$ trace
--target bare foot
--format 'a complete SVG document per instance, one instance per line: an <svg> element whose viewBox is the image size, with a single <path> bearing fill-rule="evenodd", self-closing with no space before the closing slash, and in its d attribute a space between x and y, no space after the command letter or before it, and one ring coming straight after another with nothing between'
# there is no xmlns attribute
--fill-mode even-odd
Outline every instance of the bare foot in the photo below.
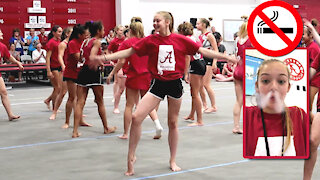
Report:
<svg viewBox="0 0 320 180"><path fill-rule="evenodd" d="M49 117L49 120L55 120L56 119L56 115L58 114L54 113Z"/></svg>
<svg viewBox="0 0 320 180"><path fill-rule="evenodd" d="M74 132L73 133L72 138L76 138L80 136L81 134L82 133Z"/></svg>
<svg viewBox="0 0 320 180"><path fill-rule="evenodd" d="M20 118L20 116L16 116L14 115L10 117L9 116L9 121L12 121Z"/></svg>
<svg viewBox="0 0 320 180"><path fill-rule="evenodd" d="M92 125L88 123L87 123L84 121L83 121L78 124L81 126L92 127Z"/></svg>
<svg viewBox="0 0 320 180"><path fill-rule="evenodd" d="M88 116L83 114L82 117L86 117Z"/></svg>
<svg viewBox="0 0 320 180"><path fill-rule="evenodd" d="M126 173L125 171L125 175L127 176L131 176L134 175L134 167L133 166L136 161L136 156L134 156L133 159L128 160L128 163L127 161L128 169Z"/></svg>
<svg viewBox="0 0 320 180"><path fill-rule="evenodd" d="M215 108L209 107L211 108L206 108L208 109L204 110L204 113L214 113L218 110Z"/></svg>
<svg viewBox="0 0 320 180"><path fill-rule="evenodd" d="M194 118L194 117L187 116L183 118L186 120L192 120L193 122Z"/></svg>
<svg viewBox="0 0 320 180"><path fill-rule="evenodd" d="M61 113L62 111L61 110L57 110L57 113Z"/></svg>
<svg viewBox="0 0 320 180"><path fill-rule="evenodd" d="M50 101L45 100L44 102L46 105L49 111L50 110L51 111L52 110L50 105Z"/></svg>
<svg viewBox="0 0 320 180"><path fill-rule="evenodd" d="M69 124L66 123L60 128L64 129L68 129L69 128Z"/></svg>
<svg viewBox="0 0 320 180"><path fill-rule="evenodd" d="M232 131L233 134L243 134L243 131L242 130L238 128L234 128Z"/></svg>
<svg viewBox="0 0 320 180"><path fill-rule="evenodd" d="M178 171L180 171L182 169L178 166L177 165L175 162L171 162L170 165L170 169L175 172Z"/></svg>
<svg viewBox="0 0 320 180"><path fill-rule="evenodd" d="M203 126L205 124L201 123L196 122L186 125L190 127L199 126Z"/></svg>
<svg viewBox="0 0 320 180"><path fill-rule="evenodd" d="M120 114L120 110L117 108L118 109L114 109L113 112L115 114Z"/></svg>
<svg viewBox="0 0 320 180"><path fill-rule="evenodd" d="M124 135L118 136L118 138L123 139L128 139L128 135L126 134L122 134Z"/></svg>
<svg viewBox="0 0 320 180"><path fill-rule="evenodd" d="M106 129L104 129L104 134L107 134L114 133L117 128L118 127L109 127Z"/></svg>

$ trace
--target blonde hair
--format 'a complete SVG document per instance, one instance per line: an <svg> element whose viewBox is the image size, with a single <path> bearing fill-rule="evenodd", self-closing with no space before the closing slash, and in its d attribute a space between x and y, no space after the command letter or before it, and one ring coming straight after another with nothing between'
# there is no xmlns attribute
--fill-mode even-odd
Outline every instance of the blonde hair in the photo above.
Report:
<svg viewBox="0 0 320 180"><path fill-rule="evenodd" d="M178 29L177 29L179 33L185 35L185 36L189 35L193 35L193 26L192 24L188 22L185 22L183 23L178 26Z"/></svg>
<svg viewBox="0 0 320 180"><path fill-rule="evenodd" d="M284 152L286 151L290 144L290 139L293 129L292 121L290 117L289 107L285 107L285 126L287 130L287 136L285 141L285 145ZM275 59L271 59L263 61L259 67L257 74L257 80L256 84L258 87L258 83L257 83L261 72L264 67L269 64L274 63L280 63L286 67L286 70L288 74L288 83L290 80L290 74L291 74L288 68L282 61Z"/></svg>
<svg viewBox="0 0 320 180"><path fill-rule="evenodd" d="M170 32L172 33L173 32L174 20L174 19L171 13L166 11L160 11L156 13L159 14L164 17L165 20L169 20L170 21L169 28Z"/></svg>
<svg viewBox="0 0 320 180"><path fill-rule="evenodd" d="M206 19L204 18L200 18L199 20L200 22L205 24L206 26L206 28L210 26L210 22Z"/></svg>
<svg viewBox="0 0 320 180"><path fill-rule="evenodd" d="M122 25L118 25L114 27L114 33L117 34L117 32L120 28L124 28L123 27Z"/></svg>
<svg viewBox="0 0 320 180"><path fill-rule="evenodd" d="M139 17L134 17L131 19L131 23L129 27L129 29L132 31L130 32L132 36L134 36L138 38L143 38L144 36L144 28L142 23L142 19Z"/></svg>

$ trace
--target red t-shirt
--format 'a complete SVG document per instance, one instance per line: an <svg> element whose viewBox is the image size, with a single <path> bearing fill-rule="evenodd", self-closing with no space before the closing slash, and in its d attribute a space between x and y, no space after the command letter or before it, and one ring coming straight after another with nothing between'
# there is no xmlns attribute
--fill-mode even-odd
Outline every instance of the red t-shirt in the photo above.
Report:
<svg viewBox="0 0 320 180"><path fill-rule="evenodd" d="M246 133L245 131L246 144L244 144L246 152L243 153L247 156L254 156L256 149L258 138L261 137L264 139L264 135L263 126L262 122L260 109L256 106L249 107L245 107L246 118L244 123L245 123ZM292 133L294 145L294 148L296 152L296 156L307 156L307 150L306 148L309 141L307 138L307 127L309 123L309 119L307 115L302 108L295 107L289 107L289 112L293 127ZM282 137L283 132L283 128L281 118L282 120L282 114L274 114L264 113L265 127L266 125L267 133L268 137ZM284 135L286 137L286 130Z"/></svg>
<svg viewBox="0 0 320 180"><path fill-rule="evenodd" d="M125 40L124 38L120 39L118 38L114 38L110 43L108 47L108 50L113 52L114 53L118 51L119 49L119 47L124 40Z"/></svg>
<svg viewBox="0 0 320 180"><path fill-rule="evenodd" d="M47 49L48 51L52 51L52 52L50 60L50 68L57 68L61 66L58 60L58 45L60 44L60 40L56 40L53 38L49 40L47 44Z"/></svg>
<svg viewBox="0 0 320 180"><path fill-rule="evenodd" d="M147 65L148 63L148 56L144 56L140 57L136 54L133 54L133 55L127 58L126 57L126 61L125 65L127 64L128 67L127 68L123 67L123 69L126 69L126 74L128 77L128 78L140 75L145 73L149 73ZM118 51L127 49L131 47L139 41L140 39L136 37L134 37L127 40L125 40L120 46Z"/></svg>
<svg viewBox="0 0 320 180"><path fill-rule="evenodd" d="M0 61L4 59L3 58L9 59L10 57L10 53L6 45L4 45L1 41L0 43Z"/></svg>
<svg viewBox="0 0 320 180"><path fill-rule="evenodd" d="M318 53L317 57L312 61L311 66L312 68L316 69L317 72L320 72L320 53Z"/></svg>
<svg viewBox="0 0 320 180"><path fill-rule="evenodd" d="M46 49L46 45L48 40L48 37L45 35L38 34L40 35L38 35L40 43L42 44L42 48L45 49Z"/></svg>
<svg viewBox="0 0 320 180"><path fill-rule="evenodd" d="M90 57L91 50L93 46L93 42L97 39L96 38L92 38L82 49L83 49L83 56L85 59L84 65L89 65L91 61L90 61L89 57ZM99 48L98 53L97 55L101 55L102 53L101 48Z"/></svg>
<svg viewBox="0 0 320 180"><path fill-rule="evenodd" d="M78 60L74 58L74 54L79 53L80 53L80 49L82 44L82 41L78 39L72 39L68 44L67 48L65 52L66 60L66 67L63 76L68 78L77 79L79 69L77 67Z"/></svg>
<svg viewBox="0 0 320 180"><path fill-rule="evenodd" d="M317 56L320 52L320 48L316 42L313 41L306 47L308 52L310 62L309 60L309 62L312 63L313 61Z"/></svg>
<svg viewBox="0 0 320 180"><path fill-rule="evenodd" d="M147 55L149 57L148 64L148 68L154 78L164 81L175 80L183 77L185 66L185 55L193 55L199 50L200 46L194 42L189 38L182 35L172 33L168 36L163 37L158 34L152 35L142 39L136 43L133 47L139 56L143 56Z"/></svg>

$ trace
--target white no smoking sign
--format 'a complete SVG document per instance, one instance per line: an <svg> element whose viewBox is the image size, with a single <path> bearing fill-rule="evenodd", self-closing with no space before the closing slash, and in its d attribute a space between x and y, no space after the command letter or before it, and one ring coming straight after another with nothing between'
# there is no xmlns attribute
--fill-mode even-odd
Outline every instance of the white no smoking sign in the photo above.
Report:
<svg viewBox="0 0 320 180"><path fill-rule="evenodd" d="M271 56L282 56L289 53L296 48L300 41L302 36L303 30L303 25L302 20L299 14L290 4L280 1L268 1L258 6L252 13L249 18L248 25L248 33L250 40L255 48L264 54Z"/></svg>

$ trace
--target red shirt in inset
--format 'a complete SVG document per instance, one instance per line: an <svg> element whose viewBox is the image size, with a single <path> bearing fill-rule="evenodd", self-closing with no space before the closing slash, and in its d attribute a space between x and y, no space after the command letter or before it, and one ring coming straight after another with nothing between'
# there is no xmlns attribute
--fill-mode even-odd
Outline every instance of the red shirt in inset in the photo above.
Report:
<svg viewBox="0 0 320 180"><path fill-rule="evenodd" d="M52 52L50 60L50 68L57 68L61 66L58 60L58 47L60 43L60 40L56 40L53 38L49 40L47 44L47 50Z"/></svg>
<svg viewBox="0 0 320 180"><path fill-rule="evenodd" d="M264 141L264 133L261 115L260 108L256 106L252 106L250 107L245 107L246 118L244 124L245 122L245 137L246 141L244 145L245 149L244 156L254 156L257 148L257 143L259 138L263 138L263 142L262 144L265 148ZM289 107L289 112L292 123L292 132L291 136L293 136L293 143L296 156L307 156L307 143L309 143L309 139L307 139L307 127L309 124L309 119L307 115L304 110L298 107L294 106L295 107ZM278 137L282 138L283 134L283 129L282 114L268 114L270 113L263 113L267 133L268 141L270 137ZM284 136L288 135L287 134L285 129ZM270 150L274 147L270 147Z"/></svg>
<svg viewBox="0 0 320 180"><path fill-rule="evenodd" d="M120 39L118 38L114 38L110 43L108 47L108 50L113 52L114 53L118 51L119 49L119 47L124 40L125 40L124 38Z"/></svg>
<svg viewBox="0 0 320 180"><path fill-rule="evenodd" d="M163 37L158 34L152 35L142 39L136 43L133 47L139 56L149 56L148 68L152 75L152 77L163 81L175 80L183 77L185 66L185 55L194 55L199 50L200 46L194 42L189 38L182 35L172 33L168 36Z"/></svg>

